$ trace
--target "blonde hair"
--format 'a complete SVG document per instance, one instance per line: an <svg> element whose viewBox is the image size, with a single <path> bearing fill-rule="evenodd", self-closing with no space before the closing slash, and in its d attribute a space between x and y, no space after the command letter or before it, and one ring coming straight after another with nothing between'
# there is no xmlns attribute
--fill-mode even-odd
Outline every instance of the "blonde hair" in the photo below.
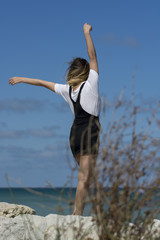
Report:
<svg viewBox="0 0 160 240"><path fill-rule="evenodd" d="M88 61L82 58L74 58L70 63L69 61L69 66L67 70L68 71L67 78L66 80L68 84L72 87L76 86L77 85L82 82L87 80L89 74L89 70L90 70Z"/></svg>

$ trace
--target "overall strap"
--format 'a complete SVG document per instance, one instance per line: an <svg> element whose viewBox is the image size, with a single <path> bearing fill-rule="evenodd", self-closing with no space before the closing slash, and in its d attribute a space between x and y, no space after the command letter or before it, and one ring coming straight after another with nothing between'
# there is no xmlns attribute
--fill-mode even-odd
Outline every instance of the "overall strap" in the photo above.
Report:
<svg viewBox="0 0 160 240"><path fill-rule="evenodd" d="M74 102L71 96L71 92L72 88L70 85L69 90L69 96L73 104L74 104Z"/></svg>
<svg viewBox="0 0 160 240"><path fill-rule="evenodd" d="M79 101L81 92L83 87L84 87L85 81L81 86L78 94L77 101Z"/></svg>
<svg viewBox="0 0 160 240"><path fill-rule="evenodd" d="M78 94L77 101L75 102L79 101L80 95L80 94L85 83L85 81L81 86ZM72 98L71 96L71 92L72 88L70 85L69 90L69 96L73 104L74 103L75 103Z"/></svg>

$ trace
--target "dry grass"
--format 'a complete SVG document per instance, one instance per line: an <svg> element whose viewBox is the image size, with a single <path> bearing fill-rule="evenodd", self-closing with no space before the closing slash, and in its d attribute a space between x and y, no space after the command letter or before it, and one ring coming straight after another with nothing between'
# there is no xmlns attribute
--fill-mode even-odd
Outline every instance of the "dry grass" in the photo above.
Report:
<svg viewBox="0 0 160 240"><path fill-rule="evenodd" d="M160 201L160 176L159 172L160 166L160 138L158 138L159 124L157 118L159 114L160 102L152 109L147 113L150 115L149 119L145 123L140 121L142 108L133 104L134 97L132 94L132 98L130 102L122 102L122 95L112 109L111 119L107 126L106 131L103 128L101 140L101 146L94 183L89 200L92 205L92 211L101 230L100 240L117 240L122 238L122 231L127 232L130 227L130 223L133 223L132 230L132 235L123 239L141 239L147 229L153 222L156 217L160 217L160 211L159 207ZM150 231L145 237L145 240L152 239ZM140 128L140 122L143 125Z"/></svg>

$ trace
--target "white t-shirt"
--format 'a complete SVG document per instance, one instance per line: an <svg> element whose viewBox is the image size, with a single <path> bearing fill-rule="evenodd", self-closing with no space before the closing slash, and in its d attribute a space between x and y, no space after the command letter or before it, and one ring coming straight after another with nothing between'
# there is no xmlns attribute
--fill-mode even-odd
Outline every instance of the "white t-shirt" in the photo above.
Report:
<svg viewBox="0 0 160 240"><path fill-rule="evenodd" d="M80 101L81 106L84 110L90 114L95 116L99 116L100 112L100 101L98 84L99 76L97 72L92 69L90 69L89 75L83 88L81 92ZM56 83L55 86L55 91L56 93L61 95L69 105L74 115L74 109L73 104L69 96L69 85L67 84L60 84ZM80 88L83 82L81 84L75 91L72 88L71 95L71 96L74 102L75 100L76 102Z"/></svg>

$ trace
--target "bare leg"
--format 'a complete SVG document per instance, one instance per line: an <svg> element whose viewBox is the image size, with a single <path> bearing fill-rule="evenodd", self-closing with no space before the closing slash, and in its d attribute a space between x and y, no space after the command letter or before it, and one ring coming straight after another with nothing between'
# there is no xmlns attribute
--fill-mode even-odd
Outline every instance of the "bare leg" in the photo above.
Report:
<svg viewBox="0 0 160 240"><path fill-rule="evenodd" d="M83 155L85 156L80 156L80 162L79 160L80 166L78 174L78 183L76 191L76 196L75 201L74 210L72 215L83 215L83 213L85 205L85 201L87 197L90 184L93 182L94 171L96 162L97 156L96 157L92 155Z"/></svg>
<svg viewBox="0 0 160 240"><path fill-rule="evenodd" d="M79 166L80 166L80 155L78 154L75 158L76 161Z"/></svg>

